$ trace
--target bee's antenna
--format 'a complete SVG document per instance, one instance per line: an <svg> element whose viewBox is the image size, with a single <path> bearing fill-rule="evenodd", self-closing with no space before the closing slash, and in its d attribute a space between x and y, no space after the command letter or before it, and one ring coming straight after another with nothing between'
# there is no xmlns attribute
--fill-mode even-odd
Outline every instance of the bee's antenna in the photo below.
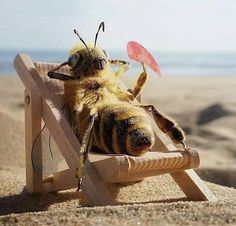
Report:
<svg viewBox="0 0 236 226"><path fill-rule="evenodd" d="M105 23L103 22L101 22L99 26L98 30L95 37L94 48L96 47L97 40L100 29L102 28L103 33L105 30Z"/></svg>
<svg viewBox="0 0 236 226"><path fill-rule="evenodd" d="M79 38L85 46L88 50L89 49L87 45L83 39L81 38L77 30L75 29L74 28L74 32Z"/></svg>

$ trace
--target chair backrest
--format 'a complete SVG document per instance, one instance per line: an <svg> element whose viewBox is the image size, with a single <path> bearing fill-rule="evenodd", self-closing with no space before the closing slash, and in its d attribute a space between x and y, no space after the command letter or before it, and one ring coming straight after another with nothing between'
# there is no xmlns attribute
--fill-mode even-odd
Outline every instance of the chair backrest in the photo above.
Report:
<svg viewBox="0 0 236 226"><path fill-rule="evenodd" d="M56 144L56 143L45 125L45 127L42 131L41 134L42 156L43 161L42 168L44 177L48 176L56 172L67 169L68 167ZM34 64L39 76L47 87L50 92L54 97L55 104L60 108L58 109L64 109L60 112L66 117L64 118L68 119L67 109L65 108L64 93L64 85L62 81L48 78L47 73L59 65L55 63L35 62ZM57 71L67 74L69 73L69 67L64 67ZM32 152L32 158L33 164L34 162L34 149ZM37 164L34 164L36 170L37 170Z"/></svg>
<svg viewBox="0 0 236 226"><path fill-rule="evenodd" d="M60 109L64 107L65 106L64 91L64 84L62 81L55 79L50 79L47 75L48 72L58 66L59 64L54 63L40 62L35 62L34 64L36 69L37 69L39 75L50 92L55 98L56 103L55 103L59 108ZM165 147L159 138L159 134L161 137L162 133L158 134L158 136L155 132L155 143L152 149L155 150L161 151L165 151ZM70 70L68 66L64 66L57 71L68 75L70 74ZM152 119L152 124L155 128L155 131L159 131L154 121ZM166 144L168 143L172 144L171 140L168 141L168 138L164 137ZM68 119L68 113L66 110L63 115Z"/></svg>
<svg viewBox="0 0 236 226"><path fill-rule="evenodd" d="M53 94L57 102L57 104L60 108L63 107L64 103L64 85L62 81L56 79L52 79L48 78L47 74L48 72L49 71L53 69L60 64L54 63L36 62L34 64L38 72L38 73L51 93ZM69 68L66 66L59 69L58 72L66 74L69 74Z"/></svg>

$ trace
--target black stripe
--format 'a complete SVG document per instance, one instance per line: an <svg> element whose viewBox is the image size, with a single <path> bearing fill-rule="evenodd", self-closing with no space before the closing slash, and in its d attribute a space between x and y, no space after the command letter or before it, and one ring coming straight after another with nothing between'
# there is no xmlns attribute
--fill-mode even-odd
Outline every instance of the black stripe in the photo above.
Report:
<svg viewBox="0 0 236 226"><path fill-rule="evenodd" d="M136 128L136 129L129 131L130 140L130 144L133 150L138 149L142 146L149 147L152 145L152 138L150 133L144 128Z"/></svg>
<svg viewBox="0 0 236 226"><path fill-rule="evenodd" d="M103 120L103 133L104 143L106 147L109 151L111 153L115 153L112 146L112 134L113 126L115 125L115 121L114 116L115 118L115 113L113 112L105 112L103 113L106 115L102 116Z"/></svg>
<svg viewBox="0 0 236 226"><path fill-rule="evenodd" d="M128 153L126 146L126 141L128 133L129 126L130 127L134 125L138 122L143 121L145 120L146 122L146 117L142 115L139 116L133 116L128 118L124 120L116 121L117 139L118 146L121 152L121 153L125 154L129 154Z"/></svg>

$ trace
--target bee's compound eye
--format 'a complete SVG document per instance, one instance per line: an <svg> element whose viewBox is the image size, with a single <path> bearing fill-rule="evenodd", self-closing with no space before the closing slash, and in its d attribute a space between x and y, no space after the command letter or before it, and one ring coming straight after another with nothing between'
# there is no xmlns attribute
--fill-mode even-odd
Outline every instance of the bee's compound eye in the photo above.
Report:
<svg viewBox="0 0 236 226"><path fill-rule="evenodd" d="M77 53L78 54L74 54L69 57L68 61L68 65L73 69L80 65L81 64L83 59L82 55Z"/></svg>
<svg viewBox="0 0 236 226"><path fill-rule="evenodd" d="M109 55L104 49L103 52L107 59L109 58Z"/></svg>

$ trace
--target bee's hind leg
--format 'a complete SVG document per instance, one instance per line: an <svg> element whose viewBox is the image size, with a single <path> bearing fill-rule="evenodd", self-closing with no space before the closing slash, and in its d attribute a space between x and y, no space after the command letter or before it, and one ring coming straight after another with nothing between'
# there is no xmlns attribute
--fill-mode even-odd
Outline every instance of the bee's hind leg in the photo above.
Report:
<svg viewBox="0 0 236 226"><path fill-rule="evenodd" d="M185 138L184 132L181 127L179 127L177 123L172 119L162 114L158 111L156 109L153 105L138 105L138 107L141 107L148 111L152 113L154 119L159 128L170 137L173 142L177 144L181 144L182 145L185 150L186 148L186 146L184 142Z"/></svg>

